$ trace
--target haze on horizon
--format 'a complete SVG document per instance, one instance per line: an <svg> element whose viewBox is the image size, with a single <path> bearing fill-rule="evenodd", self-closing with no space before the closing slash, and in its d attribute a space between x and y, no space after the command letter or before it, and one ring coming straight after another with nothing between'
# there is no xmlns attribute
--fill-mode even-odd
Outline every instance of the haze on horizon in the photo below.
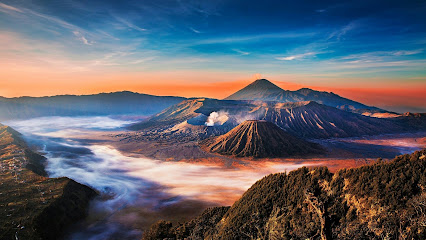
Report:
<svg viewBox="0 0 426 240"><path fill-rule="evenodd" d="M284 89L293 90L303 87L309 87L317 90L332 91L345 97L394 111L426 111L426 2L413 0L405 1L277 1L228 1L224 0L208 1L178 0L134 1L66 0L62 1L22 0L0 0L0 96L10 97L27 95L34 96L65 94L85 94L126 90L158 95L197 96L223 98L254 80L252 76L258 72Z"/></svg>

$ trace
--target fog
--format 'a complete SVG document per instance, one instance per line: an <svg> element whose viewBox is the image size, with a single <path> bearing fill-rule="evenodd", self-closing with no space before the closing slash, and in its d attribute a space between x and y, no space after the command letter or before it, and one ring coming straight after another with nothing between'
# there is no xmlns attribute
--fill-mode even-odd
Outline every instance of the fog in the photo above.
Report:
<svg viewBox="0 0 426 240"><path fill-rule="evenodd" d="M91 135L104 130L106 135L110 131L116 130L133 122L129 120L115 119L108 117L46 117L5 123L22 133L29 143L38 147L48 160L47 170L50 177L60 177L65 176L87 185L99 191L101 195L91 203L89 219L75 227L69 238L70 239L140 239L142 233L141 228L153 221L159 216L168 218L167 210L172 218L175 212L182 212L182 216L197 212L208 206L221 205L230 205L257 180L270 173L288 171L302 166L298 164L266 163L252 167L227 169L219 166L194 164L181 162L166 162L157 160L125 155L106 143L86 140L91 139Z"/></svg>

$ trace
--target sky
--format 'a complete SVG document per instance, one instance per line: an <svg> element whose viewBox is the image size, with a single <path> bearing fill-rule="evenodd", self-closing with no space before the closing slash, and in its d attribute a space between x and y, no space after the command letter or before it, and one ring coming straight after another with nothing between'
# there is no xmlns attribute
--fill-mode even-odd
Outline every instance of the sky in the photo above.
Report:
<svg viewBox="0 0 426 240"><path fill-rule="evenodd" d="M400 112L411 111L426 111L426 0L391 1L360 0L356 1L214 0L206 1L184 0L93 0L89 1L79 0L50 1L46 0L0 0L0 96L10 97L23 96L39 96L63 94L85 94L126 90L157 95L201 96L217 98L223 98L261 76L286 89L293 90L304 87L333 92L364 103Z"/></svg>

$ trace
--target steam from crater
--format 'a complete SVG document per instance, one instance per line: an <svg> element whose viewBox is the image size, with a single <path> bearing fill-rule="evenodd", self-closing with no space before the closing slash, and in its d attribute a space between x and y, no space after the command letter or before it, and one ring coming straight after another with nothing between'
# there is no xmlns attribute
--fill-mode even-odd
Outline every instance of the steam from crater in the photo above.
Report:
<svg viewBox="0 0 426 240"><path fill-rule="evenodd" d="M228 122L229 117L228 116L228 112L222 111L218 111L220 112L214 112L210 113L210 114L205 123L206 126L214 126L223 125L227 120Z"/></svg>

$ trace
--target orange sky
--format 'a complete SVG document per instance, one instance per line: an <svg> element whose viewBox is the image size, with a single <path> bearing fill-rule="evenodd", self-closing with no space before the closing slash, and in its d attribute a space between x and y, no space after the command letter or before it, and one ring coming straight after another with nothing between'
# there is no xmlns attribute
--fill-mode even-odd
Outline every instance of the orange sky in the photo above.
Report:
<svg viewBox="0 0 426 240"><path fill-rule="evenodd" d="M106 72L102 74L81 73L81 72L63 74L53 73L46 73L40 74L36 71L16 71L0 72L0 96L10 97L23 96L43 96L63 94L89 94L103 92L110 92L126 90L156 95L169 95L189 97L202 97L223 98L247 85L259 77L254 74L243 74L224 72L188 72L182 71L162 73L157 72L139 73L126 73L118 75ZM295 90L305 87L323 91L331 91L342 96L370 105L381 107L395 106L399 107L426 108L426 84L423 80L416 83L387 82L385 85L376 79L359 87L359 81L353 81L352 85L350 79L346 79L342 84L340 79L323 81L319 78L314 78L309 76L291 75L276 75L272 76L263 76L284 89Z"/></svg>

